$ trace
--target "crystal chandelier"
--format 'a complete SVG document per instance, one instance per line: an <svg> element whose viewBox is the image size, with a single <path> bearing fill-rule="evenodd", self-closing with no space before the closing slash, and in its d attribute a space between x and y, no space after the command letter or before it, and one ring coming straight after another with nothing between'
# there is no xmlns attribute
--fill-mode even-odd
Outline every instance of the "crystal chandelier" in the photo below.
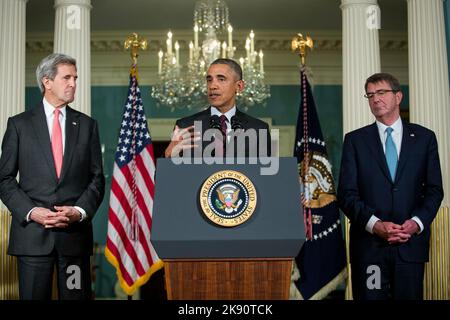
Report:
<svg viewBox="0 0 450 320"><path fill-rule="evenodd" d="M176 108L185 109L199 109L207 106L206 89L206 72L211 62L220 57L234 59L236 48L233 44L233 29L229 22L229 12L226 3L221 0L201 0L196 3L194 13L194 41L189 43L189 58L186 67L182 67L179 56L180 45L177 40L173 45L173 34L169 31L166 43L166 51L159 50L158 55L158 82L152 88L151 96L157 100L157 104L170 107L173 112ZM245 47L246 56L238 59L243 71L243 75L246 87L237 97L237 105L245 110L251 106L263 103L270 95L269 86L264 83L263 51L256 52L254 46L255 35L252 30L246 40ZM200 47L199 43L199 33L205 37ZM228 36L226 41L221 42L217 36Z"/></svg>

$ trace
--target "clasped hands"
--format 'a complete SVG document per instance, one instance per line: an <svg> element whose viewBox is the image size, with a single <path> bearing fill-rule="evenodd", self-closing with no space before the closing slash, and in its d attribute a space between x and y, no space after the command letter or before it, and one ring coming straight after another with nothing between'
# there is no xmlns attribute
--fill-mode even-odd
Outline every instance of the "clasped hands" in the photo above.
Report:
<svg viewBox="0 0 450 320"><path fill-rule="evenodd" d="M384 239L390 244L398 244L405 243L409 240L411 236L419 231L419 226L413 219L407 220L401 225L386 221L382 221L380 220L376 222L373 228L373 232L377 235Z"/></svg>
<svg viewBox="0 0 450 320"><path fill-rule="evenodd" d="M71 223L80 221L80 212L72 206L54 206L56 212L42 207L38 207L33 210L30 215L30 219L36 222L42 224L46 228L65 228Z"/></svg>

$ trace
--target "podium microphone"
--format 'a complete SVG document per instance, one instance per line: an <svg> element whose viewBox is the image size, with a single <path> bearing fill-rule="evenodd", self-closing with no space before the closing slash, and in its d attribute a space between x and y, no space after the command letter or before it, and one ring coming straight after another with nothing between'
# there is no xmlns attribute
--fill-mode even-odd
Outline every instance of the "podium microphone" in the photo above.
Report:
<svg viewBox="0 0 450 320"><path fill-rule="evenodd" d="M218 115L214 115L210 117L210 128L215 129L221 130L220 119Z"/></svg>
<svg viewBox="0 0 450 320"><path fill-rule="evenodd" d="M243 127L239 119L235 116L234 115L231 119L231 126L232 130L244 129L243 128Z"/></svg>

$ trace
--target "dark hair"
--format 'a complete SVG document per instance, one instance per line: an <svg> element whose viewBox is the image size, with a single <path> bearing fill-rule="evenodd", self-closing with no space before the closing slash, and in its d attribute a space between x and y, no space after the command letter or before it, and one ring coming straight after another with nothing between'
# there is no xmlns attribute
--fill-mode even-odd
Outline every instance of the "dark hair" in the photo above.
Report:
<svg viewBox="0 0 450 320"><path fill-rule="evenodd" d="M243 78L243 74L241 66L234 60L226 58L218 58L211 63L211 65L218 64L224 64L229 66L236 74L238 76L238 80L242 80Z"/></svg>
<svg viewBox="0 0 450 320"><path fill-rule="evenodd" d="M390 86L392 90L396 92L401 91L401 89L399 81L392 75L388 73L376 73L367 78L367 79L365 83L365 90L367 93L367 87L369 83L374 83L372 84L383 82L383 81L387 82Z"/></svg>
<svg viewBox="0 0 450 320"><path fill-rule="evenodd" d="M45 77L47 77L53 81L57 73L57 69L58 65L63 64L72 65L76 67L76 60L70 56L64 54L58 53L54 53L49 55L42 60L38 66L36 70L36 76L40 91L43 95L45 90L42 80Z"/></svg>

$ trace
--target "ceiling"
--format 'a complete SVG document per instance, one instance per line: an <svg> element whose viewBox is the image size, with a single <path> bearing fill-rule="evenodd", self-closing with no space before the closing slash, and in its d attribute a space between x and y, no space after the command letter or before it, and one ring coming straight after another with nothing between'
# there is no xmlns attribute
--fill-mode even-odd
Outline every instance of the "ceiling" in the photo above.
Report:
<svg viewBox="0 0 450 320"><path fill-rule="evenodd" d="M312 30L341 30L341 17L340 0L225 0L229 8L230 22L236 30L246 29L263 30L297 30L302 33ZM190 29L193 24L193 13L196 0L91 0L92 7L91 14L91 31L137 30L145 30ZM29 0L27 4L27 32L52 32L54 24L54 0ZM407 7L406 0L378 0L381 11L381 24L382 30L407 32Z"/></svg>

